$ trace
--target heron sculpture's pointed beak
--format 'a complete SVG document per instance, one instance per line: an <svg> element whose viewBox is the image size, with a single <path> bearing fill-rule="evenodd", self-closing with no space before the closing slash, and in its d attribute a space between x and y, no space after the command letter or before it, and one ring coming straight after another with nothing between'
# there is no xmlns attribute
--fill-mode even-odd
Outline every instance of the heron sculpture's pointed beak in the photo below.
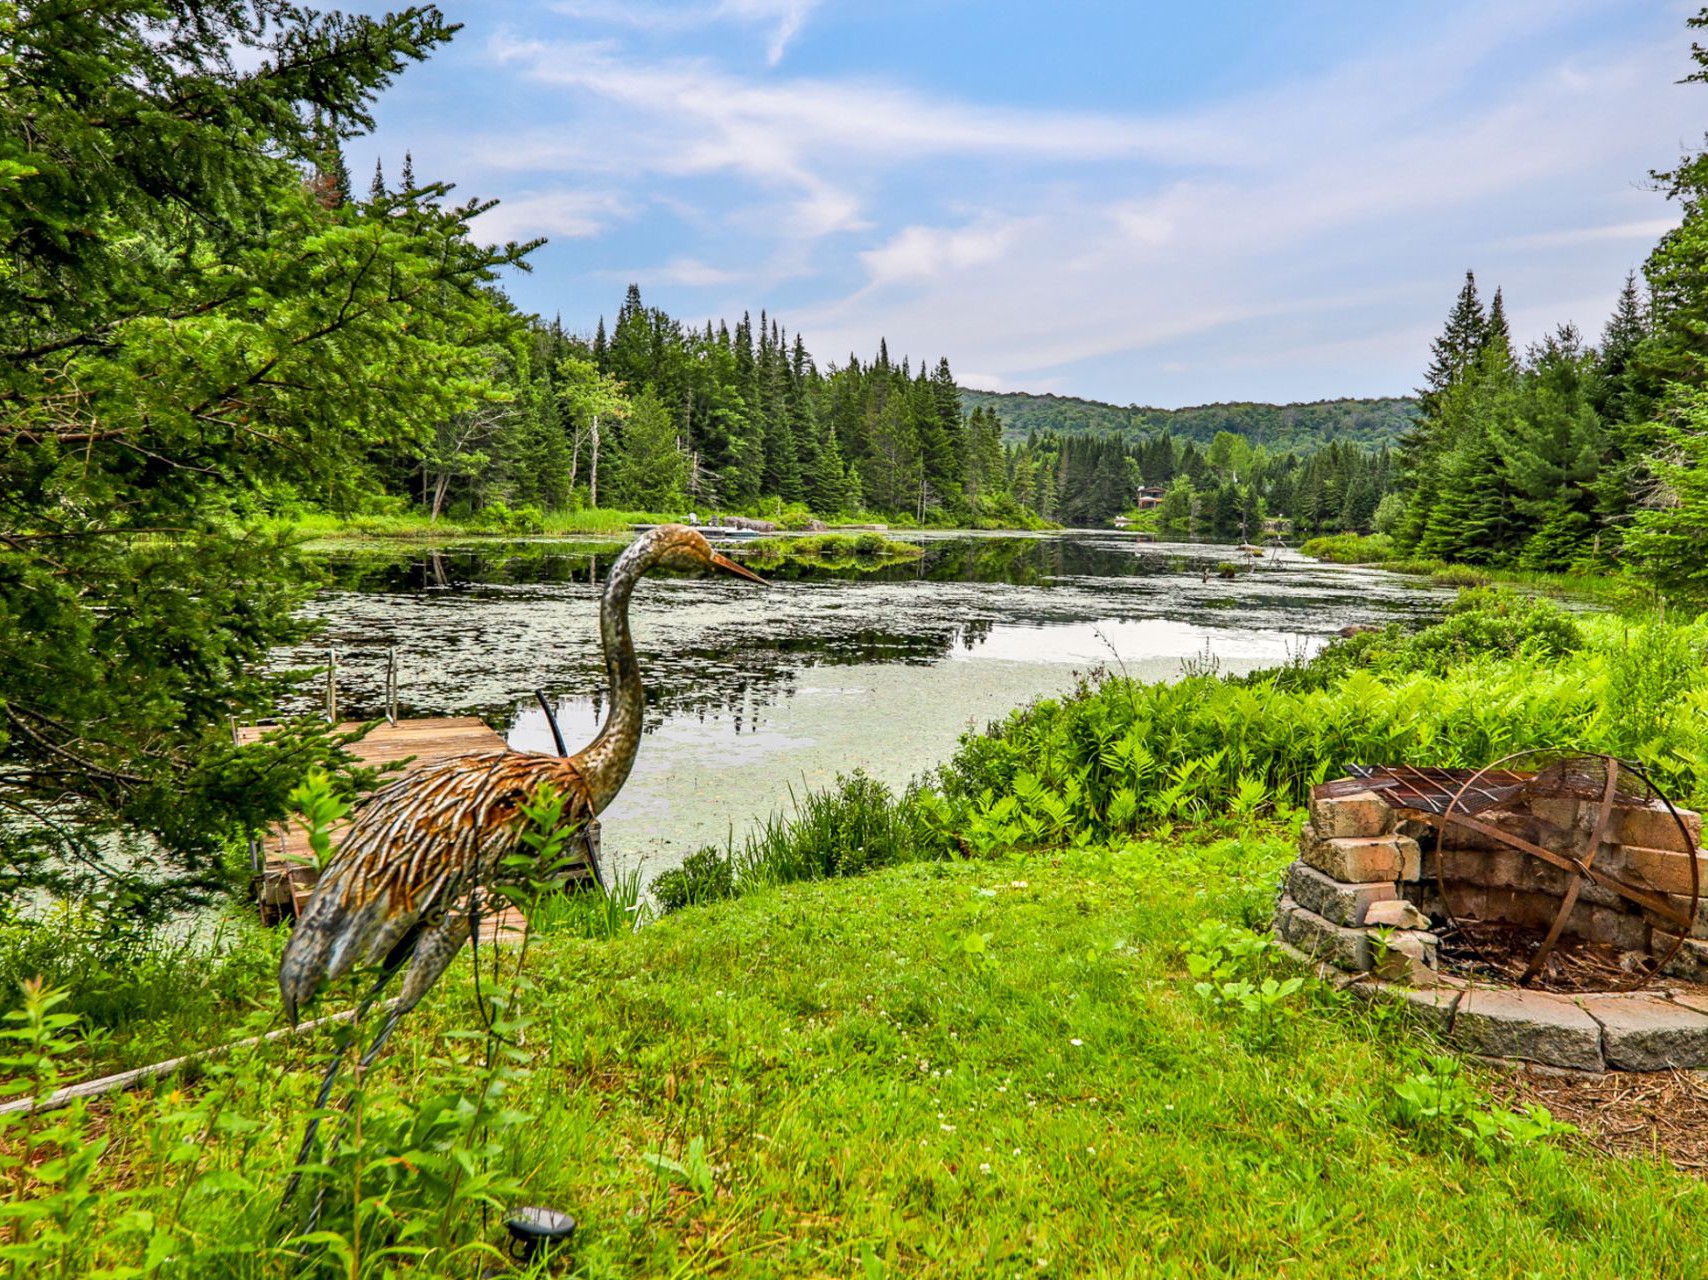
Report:
<svg viewBox="0 0 1708 1280"><path fill-rule="evenodd" d="M744 566L714 550L710 554L710 561L713 566L723 571L761 585L770 585L766 580Z"/></svg>

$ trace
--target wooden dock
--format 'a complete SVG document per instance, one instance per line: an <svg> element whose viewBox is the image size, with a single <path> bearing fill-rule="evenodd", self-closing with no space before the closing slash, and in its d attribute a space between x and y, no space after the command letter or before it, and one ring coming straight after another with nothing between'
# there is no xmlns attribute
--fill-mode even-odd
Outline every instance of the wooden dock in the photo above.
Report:
<svg viewBox="0 0 1708 1280"><path fill-rule="evenodd" d="M478 717L439 717L395 721L377 726L349 748L364 764L383 765L409 760L405 773L458 755L506 749L506 742ZM271 923L301 913L319 877L303 826L292 820L271 829L263 839L258 899L263 919ZM482 941L519 938L525 933L525 918L511 907L481 919ZM269 731L267 726L238 728L237 741L241 745L256 741ZM352 731L360 727L360 722L337 725L339 731ZM333 828L334 848L342 829Z"/></svg>

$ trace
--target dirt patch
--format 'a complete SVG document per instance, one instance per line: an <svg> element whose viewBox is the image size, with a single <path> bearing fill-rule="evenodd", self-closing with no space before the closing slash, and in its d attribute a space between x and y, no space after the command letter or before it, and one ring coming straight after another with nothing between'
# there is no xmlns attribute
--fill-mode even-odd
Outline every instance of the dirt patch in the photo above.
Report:
<svg viewBox="0 0 1708 1280"><path fill-rule="evenodd" d="M1625 1157L1666 1157L1678 1168L1701 1174L1708 1173L1708 1072L1689 1071L1637 1073L1611 1072L1599 1076L1547 1075L1521 1069L1507 1077L1511 1086L1507 1106L1541 1103L1557 1118L1579 1127L1584 1142L1600 1153Z"/></svg>

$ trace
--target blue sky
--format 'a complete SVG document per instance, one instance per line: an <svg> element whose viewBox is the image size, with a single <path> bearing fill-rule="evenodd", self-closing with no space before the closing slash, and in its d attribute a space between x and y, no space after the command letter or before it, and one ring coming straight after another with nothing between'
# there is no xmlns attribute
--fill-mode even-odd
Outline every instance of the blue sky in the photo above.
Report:
<svg viewBox="0 0 1708 1280"><path fill-rule="evenodd" d="M884 335L893 354L948 359L964 383L1156 405L1407 393L1467 267L1487 292L1503 285L1517 337L1528 342L1565 320L1596 336L1624 277L1677 215L1644 177L1699 143L1708 124L1708 86L1674 83L1692 69L1684 20L1697 6L1668 0L1236 0L1010 3L981 0L487 0L442 5L465 29L428 64L412 69L381 99L376 133L348 148L359 187L379 156L393 178L407 148L418 173L503 202L476 225L491 239L548 236L531 273L506 284L518 304L587 332L635 280L648 301L689 322L769 309L825 364L871 353Z"/></svg>

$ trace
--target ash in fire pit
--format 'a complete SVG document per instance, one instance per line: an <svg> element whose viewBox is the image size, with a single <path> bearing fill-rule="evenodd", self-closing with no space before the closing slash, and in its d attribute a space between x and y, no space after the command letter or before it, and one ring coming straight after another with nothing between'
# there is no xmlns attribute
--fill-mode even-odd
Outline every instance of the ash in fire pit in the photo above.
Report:
<svg viewBox="0 0 1708 1280"><path fill-rule="evenodd" d="M1483 771L1369 767L1314 789L1311 815L1277 909L1276 933L1303 953L1359 975L1361 988L1408 998L1474 1052L1592 1070L1708 1066L1708 911L1701 907L1706 864L1699 855L1700 818L1675 808L1632 767L1602 757L1526 758Z"/></svg>

